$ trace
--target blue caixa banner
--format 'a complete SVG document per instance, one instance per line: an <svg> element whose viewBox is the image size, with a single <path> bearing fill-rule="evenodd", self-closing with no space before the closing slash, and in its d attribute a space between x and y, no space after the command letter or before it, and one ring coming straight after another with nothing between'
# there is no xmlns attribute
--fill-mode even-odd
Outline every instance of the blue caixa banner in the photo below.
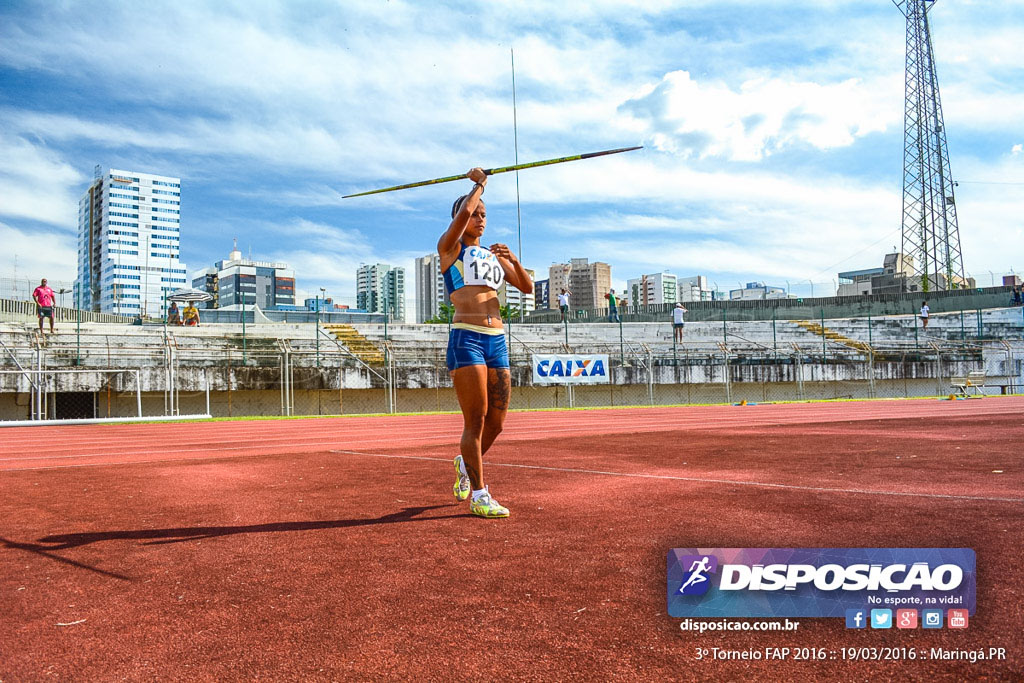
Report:
<svg viewBox="0 0 1024 683"><path fill-rule="evenodd" d="M976 587L975 552L968 548L677 548L669 551L667 559L667 594L668 614L673 617L843 617L847 609L872 608L956 608L975 613Z"/></svg>

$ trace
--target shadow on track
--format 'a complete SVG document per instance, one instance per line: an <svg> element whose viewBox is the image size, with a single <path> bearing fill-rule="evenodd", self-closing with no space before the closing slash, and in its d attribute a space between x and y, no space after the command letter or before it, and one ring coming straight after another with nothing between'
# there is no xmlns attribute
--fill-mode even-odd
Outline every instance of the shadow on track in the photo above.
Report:
<svg viewBox="0 0 1024 683"><path fill-rule="evenodd" d="M407 507L400 511L384 515L378 518L337 520L286 522L233 526L213 526L109 531L51 535L38 539L37 549L48 551L69 549L103 541L120 540L149 541L141 545L153 545L175 543L242 534L265 533L335 529L407 522L418 522L471 517L468 513L427 517L418 517L425 512L441 508L451 508L450 504L439 505ZM33 544L14 544L6 542L13 546Z"/></svg>
<svg viewBox="0 0 1024 683"><path fill-rule="evenodd" d="M23 543L12 541L0 536L0 548L7 548L29 552L65 564L97 573L109 577L127 581L131 581L131 578L117 573L111 572L94 567L66 558L52 554L51 550L60 549L55 547L47 547L31 543Z"/></svg>

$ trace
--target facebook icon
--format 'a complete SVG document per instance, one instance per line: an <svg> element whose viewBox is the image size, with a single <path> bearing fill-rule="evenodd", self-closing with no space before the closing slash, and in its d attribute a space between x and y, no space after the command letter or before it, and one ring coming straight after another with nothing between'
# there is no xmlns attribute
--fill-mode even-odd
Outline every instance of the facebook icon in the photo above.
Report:
<svg viewBox="0 0 1024 683"><path fill-rule="evenodd" d="M866 615L866 610L862 609L846 609L846 628L861 629L866 628L866 624L867 620Z"/></svg>

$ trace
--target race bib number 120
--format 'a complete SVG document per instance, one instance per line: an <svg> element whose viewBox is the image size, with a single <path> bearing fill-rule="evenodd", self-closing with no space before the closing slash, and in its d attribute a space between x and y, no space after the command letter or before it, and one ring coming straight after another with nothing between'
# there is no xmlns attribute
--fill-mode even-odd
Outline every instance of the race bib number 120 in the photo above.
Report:
<svg viewBox="0 0 1024 683"><path fill-rule="evenodd" d="M464 280L467 285L484 285L498 290L504 280L504 272L496 257L488 250L480 248L471 248L466 250L464 258L465 267Z"/></svg>

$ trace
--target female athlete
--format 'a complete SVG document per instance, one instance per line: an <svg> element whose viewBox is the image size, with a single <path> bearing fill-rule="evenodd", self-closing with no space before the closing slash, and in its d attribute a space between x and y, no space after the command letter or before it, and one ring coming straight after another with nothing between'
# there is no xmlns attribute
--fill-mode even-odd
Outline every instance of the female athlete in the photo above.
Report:
<svg viewBox="0 0 1024 683"><path fill-rule="evenodd" d="M470 193L459 198L452 207L452 221L438 243L440 266L455 313L447 350L447 362L464 419L459 455L455 459L456 480L453 488L456 499L461 501L471 496L470 509L473 514L488 518L509 517L509 510L492 498L483 478L482 458L501 431L509 405L510 381L508 352L500 312L497 290L504 281L528 295L534 290L532 281L508 246L496 243L488 249L479 244L486 225L486 210L481 198L488 178L482 168L473 168L467 175L475 184Z"/></svg>

